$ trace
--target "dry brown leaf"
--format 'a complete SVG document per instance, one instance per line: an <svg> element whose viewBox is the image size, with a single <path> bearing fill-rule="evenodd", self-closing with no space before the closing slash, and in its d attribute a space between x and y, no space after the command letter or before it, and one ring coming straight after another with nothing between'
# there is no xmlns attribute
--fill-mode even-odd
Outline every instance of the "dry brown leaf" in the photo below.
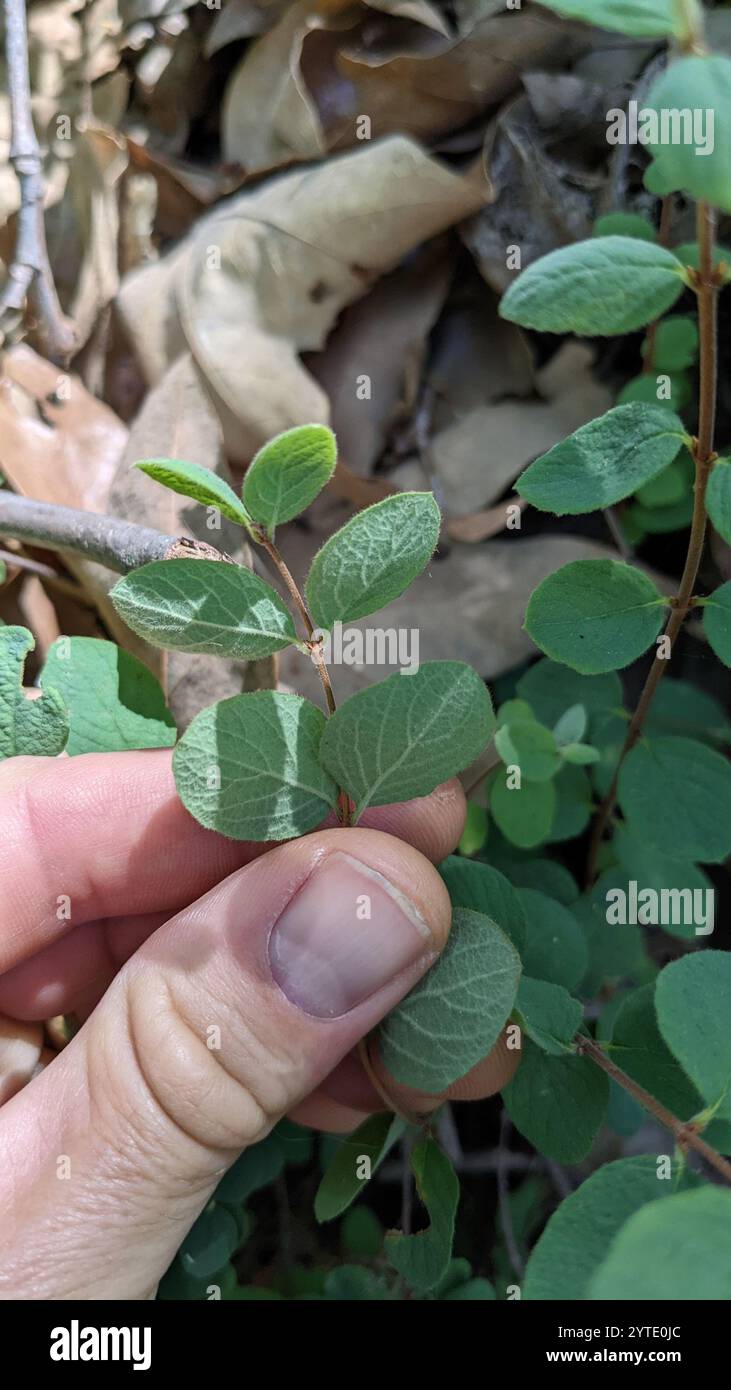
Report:
<svg viewBox="0 0 731 1390"><path fill-rule="evenodd" d="M473 544L492 538L506 529L508 519L514 516L515 512L508 509L517 507L521 513L527 505L526 500L515 495L503 502L491 508L463 516L453 518L447 522L446 531L450 538L456 541Z"/></svg>
<svg viewBox="0 0 731 1390"><path fill-rule="evenodd" d="M78 348L87 341L101 311L115 299L119 284L117 264L119 228L118 184L127 166L127 155L124 140L109 128L98 124L88 123L77 131L74 154L70 169L68 195L73 205L81 252L80 271L69 313L75 324Z"/></svg>

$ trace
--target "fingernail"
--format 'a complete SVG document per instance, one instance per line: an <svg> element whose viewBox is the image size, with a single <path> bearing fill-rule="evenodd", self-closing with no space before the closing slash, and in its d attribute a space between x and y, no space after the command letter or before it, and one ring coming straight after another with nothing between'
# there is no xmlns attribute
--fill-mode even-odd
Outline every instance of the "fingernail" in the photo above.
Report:
<svg viewBox="0 0 731 1390"><path fill-rule="evenodd" d="M317 1018L338 1017L363 1002L408 966L433 954L433 939L424 919L406 896L377 871L341 851L335 851L318 866L281 915L270 936L269 955L273 977L289 1000L305 1012Z"/></svg>

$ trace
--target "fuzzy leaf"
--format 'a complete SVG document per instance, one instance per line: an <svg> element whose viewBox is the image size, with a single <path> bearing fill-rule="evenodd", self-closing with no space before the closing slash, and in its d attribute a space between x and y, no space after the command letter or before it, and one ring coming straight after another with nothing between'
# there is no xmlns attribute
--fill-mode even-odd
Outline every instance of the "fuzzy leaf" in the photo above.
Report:
<svg viewBox="0 0 731 1390"><path fill-rule="evenodd" d="M543 893L532 889L520 888L516 893L525 914L527 926L527 936L523 956L525 972L534 979L561 985L570 990L580 984L588 965L588 950L581 930L572 912L565 906L555 901Z"/></svg>
<svg viewBox="0 0 731 1390"><path fill-rule="evenodd" d="M441 520L439 509L432 493L406 492L389 497L358 513L326 542L315 556L306 584L306 597L315 625L328 630L334 621L350 622L382 608L400 595L427 564L437 544Z"/></svg>
<svg viewBox="0 0 731 1390"><path fill-rule="evenodd" d="M587 722L587 713L584 705L578 703L569 707L562 715L554 726L554 736L559 747L564 750L567 745L580 742L586 730Z"/></svg>
<svg viewBox="0 0 731 1390"><path fill-rule="evenodd" d="M704 744L687 738L653 737L635 746L624 760L619 777L619 802L626 819L651 845L665 853L687 859L713 863L722 862L731 851L731 768L721 755Z"/></svg>
<svg viewBox="0 0 731 1390"><path fill-rule="evenodd" d="M250 520L244 507L234 491L226 482L210 469L194 463L162 458L136 462L135 467L175 493L188 497L206 506L213 507L234 522L246 527Z"/></svg>
<svg viewBox="0 0 731 1390"><path fill-rule="evenodd" d="M439 871L447 887L453 907L471 909L490 917L509 938L520 955L525 944L526 928L525 915L519 899L510 881L493 866L477 861L470 861L454 855L448 857L439 867Z"/></svg>
<svg viewBox="0 0 731 1390"><path fill-rule="evenodd" d="M655 1007L655 984L648 984L632 991L625 999L616 1016L611 1035L612 1057L628 1075L682 1120L688 1120L702 1109L701 1097L666 1044L659 1030ZM605 933L616 929L604 923Z"/></svg>
<svg viewBox="0 0 731 1390"><path fill-rule="evenodd" d="M556 806L556 790L553 782L533 783L526 781L519 787L508 786L509 773L499 768L489 784L489 808L492 816L500 830L511 843L523 849L531 849L545 841L549 834L553 823Z"/></svg>
<svg viewBox="0 0 731 1390"><path fill-rule="evenodd" d="M35 648L34 638L28 630L19 626L8 625L0 628L0 759L21 755L56 756L65 748L69 732L69 722L64 700L59 692L49 686L40 699L28 699L22 691L23 671L26 655Z"/></svg>
<svg viewBox="0 0 731 1390"><path fill-rule="evenodd" d="M308 507L331 478L335 468L337 453L336 438L329 428L319 423L294 427L280 434L263 446L252 460L245 477L243 488L244 503L253 519L266 527L271 536L277 526L296 517Z"/></svg>
<svg viewBox="0 0 731 1390"><path fill-rule="evenodd" d="M533 720L522 720L516 723L504 724L495 733L495 747L506 766L517 766L526 780L533 782L548 782L558 771L560 760L555 737L551 731Z"/></svg>
<svg viewBox="0 0 731 1390"><path fill-rule="evenodd" d="M680 418L664 407L636 402L618 406L580 428L529 466L517 480L516 489L534 507L560 515L587 513L611 505L627 497L660 472L675 458L687 435Z"/></svg>
<svg viewBox="0 0 731 1390"><path fill-rule="evenodd" d="M540 0L544 6L567 18L577 20L634 37L658 38L673 35L680 38L685 36L687 28L682 7L673 5L670 0Z"/></svg>
<svg viewBox="0 0 731 1390"><path fill-rule="evenodd" d="M337 787L319 761L319 746L326 720L321 711L302 697L270 691L261 691L232 697L207 708L194 718L173 753L173 769L178 792L185 806L200 823L233 839L259 841L287 839L313 829L337 803Z"/></svg>
<svg viewBox="0 0 731 1390"><path fill-rule="evenodd" d="M728 1233L731 1228L731 1191L708 1186L696 1190L673 1195L661 1202L651 1202L632 1215L616 1236L604 1261L590 1282L589 1299L629 1300L639 1306L653 1300L695 1300L725 1303L731 1298L731 1261L729 1257Z"/></svg>
<svg viewBox="0 0 731 1390"><path fill-rule="evenodd" d="M519 956L505 934L486 915L464 908L456 908L448 944L437 962L415 988L383 1021L379 1035L379 1050L383 1064L396 1081L431 1094L439 1094L490 1052L507 1020L515 1000L521 968Z"/></svg>
<svg viewBox="0 0 731 1390"><path fill-rule="evenodd" d="M612 336L632 332L664 314L677 300L687 282L685 268L672 253L659 245L632 237L612 236L582 241L556 250L534 262L512 283L501 301L500 315L523 326L553 333L572 332L580 336Z"/></svg>
<svg viewBox="0 0 731 1390"><path fill-rule="evenodd" d="M693 365L697 358L698 353L699 335L696 321L692 318L682 315L672 315L660 322L657 327L652 348L652 368L657 373L669 373L683 371ZM647 357L648 339L642 349L643 357Z"/></svg>
<svg viewBox="0 0 731 1390"><path fill-rule="evenodd" d="M660 1179L655 1155L643 1154L608 1163L590 1175L554 1211L528 1260L523 1287L523 1297L527 1300L577 1301L586 1299L591 1278L604 1260L612 1240L628 1218L648 1203L673 1194L674 1180Z"/></svg>
<svg viewBox="0 0 731 1390"><path fill-rule="evenodd" d="M658 139L646 141L653 160L646 171L645 182L649 189L663 196L677 190L699 202L706 202L725 211L731 211L731 59L721 54L679 56L657 78L642 102L643 112L657 112ZM671 124L671 139L662 127L674 111L679 119L678 127L680 138ZM697 131L695 121L696 114L703 116L703 126ZM705 116L708 111L713 113L713 127ZM654 134L648 122L647 133Z"/></svg>
<svg viewBox="0 0 731 1390"><path fill-rule="evenodd" d="M714 1107L714 1118L731 1120L731 1033L728 1026L728 1010L731 997L731 953L706 949L671 962L660 974L656 983L655 1001L658 1024L664 1040L695 1085L708 1106Z"/></svg>
<svg viewBox="0 0 731 1390"><path fill-rule="evenodd" d="M703 629L710 645L719 659L727 666L731 666L731 581L727 581L713 592L705 601L703 607Z"/></svg>
<svg viewBox="0 0 731 1390"><path fill-rule="evenodd" d="M361 1193L369 1179L358 1174L362 1159L368 1158L370 1175L374 1175L383 1160L405 1131L404 1121L389 1113L372 1115L352 1133L344 1138L322 1178L315 1197L314 1209L317 1222L329 1221L342 1214Z"/></svg>
<svg viewBox="0 0 731 1390"><path fill-rule="evenodd" d="M456 1214L459 1198L459 1182L450 1161L431 1137L427 1136L414 1145L411 1155L411 1168L415 1179L418 1196L428 1211L430 1222L429 1228L414 1235L405 1235L399 1232L390 1232L385 1238L385 1253L392 1264L413 1288L420 1291L428 1291L438 1284L448 1268L451 1256Z"/></svg>
<svg viewBox="0 0 731 1390"><path fill-rule="evenodd" d="M641 655L655 639L663 624L665 603L652 581L639 570L621 561L604 559L574 561L548 576L531 595L526 614L525 628L536 644L553 659L567 664L583 674L598 674L627 666Z"/></svg>
<svg viewBox="0 0 731 1390"><path fill-rule="evenodd" d="M712 469L706 490L706 502L708 513L717 531L727 543L731 545L731 459L719 459Z"/></svg>
<svg viewBox="0 0 731 1390"><path fill-rule="evenodd" d="M283 649L298 640L291 615L278 595L266 582L245 567L207 559L172 559L152 562L132 571L116 584L109 594L115 607L132 631L158 647L255 660Z"/></svg>
<svg viewBox="0 0 731 1390"><path fill-rule="evenodd" d="M585 1158L606 1115L609 1099L608 1077L587 1058L578 1056L549 1056L528 1039L524 1038L522 1060L514 1077L501 1094L515 1127L541 1153L559 1163L576 1164Z"/></svg>
<svg viewBox="0 0 731 1390"><path fill-rule="evenodd" d="M342 704L328 721L320 749L323 765L356 802L356 819L366 808L428 795L435 787L470 764L486 746L495 724L488 690L475 671L463 662L426 662L413 676L397 673L377 685L359 691Z"/></svg>
<svg viewBox="0 0 731 1390"><path fill-rule="evenodd" d="M622 688L620 679L614 672L595 676L583 676L565 665L543 658L533 664L517 683L518 693L529 702L537 718L551 727L569 707L579 704L585 708L590 723L595 716L620 709L622 705Z"/></svg>
<svg viewBox="0 0 731 1390"><path fill-rule="evenodd" d="M112 751L173 746L177 736L175 723L166 705L162 689L152 673L135 657L114 643L93 638L75 636L58 638L50 648L41 677L41 685L56 691L62 696L68 711L69 733L66 752L70 755L93 751Z"/></svg>
<svg viewBox="0 0 731 1390"><path fill-rule="evenodd" d="M524 974L520 982L515 1009L515 1017L525 1033L545 1052L554 1055L563 1055L571 1051L571 1043L581 1021L583 1012L581 1003L573 997L561 986L543 979L534 979Z"/></svg>

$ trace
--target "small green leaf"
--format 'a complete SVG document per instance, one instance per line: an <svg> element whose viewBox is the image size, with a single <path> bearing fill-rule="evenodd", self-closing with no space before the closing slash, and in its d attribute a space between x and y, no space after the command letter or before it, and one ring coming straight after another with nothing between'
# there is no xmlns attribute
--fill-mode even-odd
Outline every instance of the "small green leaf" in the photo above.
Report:
<svg viewBox="0 0 731 1390"><path fill-rule="evenodd" d="M684 449L677 458L649 482L641 487L636 493L637 499L643 507L666 507L681 503L690 490L692 473L688 466L691 462L688 452Z"/></svg>
<svg viewBox="0 0 731 1390"><path fill-rule="evenodd" d="M479 852L486 842L488 833L488 821L485 809L474 802L467 801L465 824L458 846L459 853L464 856L469 857Z"/></svg>
<svg viewBox="0 0 731 1390"><path fill-rule="evenodd" d="M185 806L200 823L233 839L260 841L284 839L305 833L320 823L337 802L337 786L319 762L319 746L326 720L321 711L302 697L270 691L261 691L232 697L203 710L193 720L173 752L173 769L178 792Z"/></svg>
<svg viewBox="0 0 731 1390"><path fill-rule="evenodd" d="M600 758L600 753L598 749L592 746L580 743L572 743L566 745L562 750L562 755L566 762L579 766L585 766L598 762Z"/></svg>
<svg viewBox="0 0 731 1390"><path fill-rule="evenodd" d="M637 503L631 505L624 514L624 521L629 520L631 525L642 534L664 534L684 528L690 525L693 509L693 499L690 492L680 502L664 507L647 508Z"/></svg>
<svg viewBox="0 0 731 1390"><path fill-rule="evenodd" d="M428 1229L415 1235L405 1235L399 1232L391 1232L385 1237L385 1253L392 1264L413 1288L420 1291L428 1291L439 1282L448 1267L451 1255L456 1213L459 1200L459 1182L449 1160L431 1137L425 1137L414 1146L411 1156L411 1168L415 1179L418 1196L427 1209L430 1222Z"/></svg>
<svg viewBox="0 0 731 1390"><path fill-rule="evenodd" d="M569 909L539 891L523 888L516 891L525 915L527 926L527 935L523 958L525 973L535 979L546 981L572 989L580 983L588 967L588 951L583 935L575 917Z"/></svg>
<svg viewBox="0 0 731 1390"><path fill-rule="evenodd" d="M234 1205L244 1203L255 1192L269 1185L282 1173L286 1162L285 1150L275 1128L265 1139L247 1148L219 1182L214 1194L215 1200Z"/></svg>
<svg viewBox="0 0 731 1390"><path fill-rule="evenodd" d="M731 59L721 54L679 56L658 76L642 102L643 129L647 137L645 142L654 158L645 173L645 183L650 190L664 196L674 191L681 191L699 202L706 202L725 211L731 211L731 179L729 171L729 139L731 128Z"/></svg>
<svg viewBox="0 0 731 1390"><path fill-rule="evenodd" d="M388 1113L372 1115L352 1133L345 1138L332 1159L321 1181L315 1197L314 1209L316 1219L319 1223L330 1221L343 1213L362 1192L369 1178L362 1175L367 1170L372 1177L388 1153L404 1133L404 1121Z"/></svg>
<svg viewBox="0 0 731 1390"><path fill-rule="evenodd" d="M666 1044L659 1030L655 1007L655 984L648 984L632 991L624 1001L616 1016L611 1036L610 1057L635 1081L683 1121L688 1120L702 1109L701 1097ZM605 931L615 930L611 926L605 925ZM658 984L665 971L658 976Z"/></svg>
<svg viewBox="0 0 731 1390"><path fill-rule="evenodd" d="M659 910L651 906L647 924L654 925L653 916L662 915L662 930L681 939L696 941L695 928L703 923L695 922L695 898L691 896L699 892L704 895L700 900L702 904L713 903L712 880L694 863L664 853L648 845L641 826L636 827L634 833L625 823L615 829L611 847L620 861L603 876L608 888L621 888L626 898L617 900L616 917L625 916L624 906L629 904L630 884L632 880L643 890L656 893ZM642 923L647 915L638 900L637 920ZM711 926L713 922L713 913L711 909Z"/></svg>
<svg viewBox="0 0 731 1390"><path fill-rule="evenodd" d="M651 968L645 949L642 931L636 926L613 926L609 929L607 919L606 881L603 874L591 893L582 897L571 906L583 933L589 952L589 966L580 986L582 995L591 996L598 994L604 984L615 986L624 978L637 983L646 981ZM614 886L614 880L610 879L609 886Z"/></svg>
<svg viewBox="0 0 731 1390"><path fill-rule="evenodd" d="M633 378L624 385L617 397L617 405L623 405L635 402L643 402L653 405L660 405L676 411L684 409L691 399L692 391L687 375L680 373L662 373L648 372Z"/></svg>
<svg viewBox="0 0 731 1390"><path fill-rule="evenodd" d="M561 765L555 738L551 731L535 721L526 720L509 725L505 724L495 733L495 747L506 766L518 766L525 779L534 782L550 781Z"/></svg>
<svg viewBox="0 0 731 1390"><path fill-rule="evenodd" d="M587 337L620 335L639 329L665 313L677 301L686 283L686 270L673 254L659 245L625 236L611 236L582 241L552 252L533 263L512 283L501 301L500 310L502 317L526 327L553 333L573 333Z"/></svg>
<svg viewBox="0 0 731 1390"><path fill-rule="evenodd" d="M648 1203L672 1195L674 1188L673 1180L659 1178L655 1155L643 1154L608 1163L593 1173L563 1201L550 1218L528 1261L523 1286L523 1298L527 1300L554 1300L563 1302L585 1300L592 1277L604 1259L611 1241L629 1217Z"/></svg>
<svg viewBox="0 0 731 1390"><path fill-rule="evenodd" d="M40 678L41 685L56 690L62 697L68 710L69 734L65 752L71 755L95 751L113 751L173 746L177 736L175 723L166 705L162 689L152 673L135 657L113 643L99 639L75 636L58 638L51 646Z"/></svg>
<svg viewBox="0 0 731 1390"><path fill-rule="evenodd" d="M441 1093L487 1055L499 1037L514 1004L520 975L520 958L508 938L492 920L481 913L458 907L454 912L452 928L446 948L431 970L385 1019L379 1033L379 1050L384 1067L398 1082L434 1095ZM424 1046L425 1036L431 1040L429 1047Z"/></svg>
<svg viewBox="0 0 731 1390"><path fill-rule="evenodd" d="M619 777L619 803L632 828L636 828L652 846L666 853L687 859L713 863L722 862L731 851L731 769L721 754L701 743L687 738L653 737L636 745L624 760Z"/></svg>
<svg viewBox="0 0 731 1390"><path fill-rule="evenodd" d="M183 1270L189 1275L199 1279L204 1279L221 1269L240 1245L239 1232L235 1218L226 1208L212 1200L201 1214L189 1232L178 1253Z"/></svg>
<svg viewBox="0 0 731 1390"><path fill-rule="evenodd" d="M583 767L566 761L552 783L556 794L556 804L553 818L548 836L548 843L562 842L576 837L581 834L589 822L592 811L592 795L591 784Z"/></svg>
<svg viewBox="0 0 731 1390"><path fill-rule="evenodd" d="M65 748L69 732L69 722L64 700L59 692L50 687L45 689L42 698L28 699L22 689L23 671L26 655L35 648L34 638L28 630L19 626L8 625L0 627L0 759L21 755L56 756Z"/></svg>
<svg viewBox="0 0 731 1390"><path fill-rule="evenodd" d="M365 1267L346 1263L329 1272L326 1276L323 1299L341 1302L348 1301L386 1301L392 1297L385 1279L379 1276L373 1271Z"/></svg>
<svg viewBox="0 0 731 1390"><path fill-rule="evenodd" d="M109 593L115 607L132 631L157 647L255 660L283 649L297 640L291 615L275 591L248 568L208 559L172 559L149 563L123 577Z"/></svg>
<svg viewBox="0 0 731 1390"><path fill-rule="evenodd" d="M277 526L296 517L308 507L331 478L336 465L337 447L334 433L324 425L310 424L293 428L280 434L263 446L252 460L245 477L243 488L244 503L253 519L267 528L271 536Z"/></svg>
<svg viewBox="0 0 731 1390"><path fill-rule="evenodd" d="M687 435L680 418L663 406L636 403L618 406L585 425L534 462L518 478L515 489L534 507L560 515L585 513L611 505L627 497L660 472L675 458Z"/></svg>
<svg viewBox="0 0 731 1390"><path fill-rule="evenodd" d="M551 574L532 593L526 613L525 628L536 644L548 655L571 666L582 674L595 674L618 669L628 665L640 656L656 638L663 623L665 602L650 579L639 570L621 561L603 559L574 561Z"/></svg>
<svg viewBox="0 0 731 1390"><path fill-rule="evenodd" d="M713 592L704 602L703 611L703 629L710 645L719 659L727 666L731 666L731 581L727 581Z"/></svg>
<svg viewBox="0 0 731 1390"><path fill-rule="evenodd" d="M657 373L670 373L682 371L694 364L698 353L699 336L696 321L692 318L681 315L672 315L658 323L652 347L652 368ZM642 356L647 358L648 346L648 339L642 346Z"/></svg>
<svg viewBox="0 0 731 1390"><path fill-rule="evenodd" d="M565 17L634 37L660 38L673 35L678 38L686 38L688 30L683 8L672 4L669 0L541 0L542 4Z"/></svg>
<svg viewBox="0 0 731 1390"><path fill-rule="evenodd" d="M632 237L653 242L657 240L656 230L647 219L639 214L627 212L614 212L599 217L594 224L592 231L593 237L615 235Z"/></svg>
<svg viewBox="0 0 731 1390"><path fill-rule="evenodd" d="M400 595L426 566L438 542L441 518L438 506L431 493L405 492L385 499L358 513L329 539L315 555L305 588L308 603L315 625L328 630L334 621L351 622L385 606Z"/></svg>
<svg viewBox="0 0 731 1390"><path fill-rule="evenodd" d="M524 1038L522 1060L514 1077L501 1094L515 1127L540 1153L561 1164L577 1164L585 1158L606 1115L609 1099L608 1077L587 1058L578 1056L548 1056L528 1038Z"/></svg>
<svg viewBox="0 0 731 1390"><path fill-rule="evenodd" d="M457 856L449 856L439 867L439 871L447 887L453 907L471 909L487 916L508 936L520 955L525 944L526 932L525 914L514 888L506 877L491 865L476 861L468 861Z"/></svg>
<svg viewBox="0 0 731 1390"><path fill-rule="evenodd" d="M512 779L515 775L500 767L494 775L489 785L489 810L498 827L511 843L523 849L531 849L545 841L550 832L556 808L556 794L554 782L533 783L525 781L519 786L512 786Z"/></svg>
<svg viewBox="0 0 731 1390"><path fill-rule="evenodd" d="M714 1118L731 1120L731 1032L728 1026L728 1009L731 998L731 954L717 950L705 949L672 962L661 971L656 984L655 1000L658 1024L664 1040L698 1090L708 1106L714 1109Z"/></svg>
<svg viewBox="0 0 731 1390"><path fill-rule="evenodd" d="M672 1195L662 1202L651 1202L632 1215L616 1236L605 1259L590 1282L589 1299L629 1300L641 1305L653 1300L725 1302L731 1298L731 1265L728 1236L731 1225L731 1192L707 1185L697 1190Z"/></svg>
<svg viewBox="0 0 731 1390"><path fill-rule="evenodd" d="M495 725L490 697L483 682L472 668L461 662L425 662L414 675L395 674L384 681L356 693L343 703L327 722L320 750L323 765L356 802L356 820L366 808L423 796L470 764L487 745Z"/></svg>
<svg viewBox="0 0 731 1390"><path fill-rule="evenodd" d="M554 726L554 736L559 747L563 750L567 746L581 741L586 730L587 722L587 711L583 704L577 703L569 707L561 716Z"/></svg>
<svg viewBox="0 0 731 1390"><path fill-rule="evenodd" d="M708 692L684 680L670 678L666 676L657 689L647 717L646 732L681 734L716 743L731 742L731 731L720 703Z"/></svg>
<svg viewBox="0 0 731 1390"><path fill-rule="evenodd" d="M169 459L153 459L136 462L135 467L174 492L192 499L206 506L213 507L232 521L244 527L248 526L250 519L244 507L234 491L226 482L210 469L197 464Z"/></svg>
<svg viewBox="0 0 731 1390"><path fill-rule="evenodd" d="M514 1014L521 1028L544 1052L554 1055L563 1055L571 1051L571 1044L581 1021L583 1012L581 1003L575 999L561 986L543 979L533 979L526 975L520 981Z"/></svg>
<svg viewBox="0 0 731 1390"><path fill-rule="evenodd" d="M548 725L554 725L569 707L579 704L585 708L590 724L595 716L620 709L622 705L622 688L620 678L613 672L595 676L583 676L564 665L542 657L518 680L518 693L529 702L537 718Z"/></svg>
<svg viewBox="0 0 731 1390"><path fill-rule="evenodd" d="M684 243L673 248L673 252L685 265L694 269L700 269L700 244L696 241ZM713 267L718 267L723 263L728 268L731 263L731 248L714 242L713 253Z"/></svg>
<svg viewBox="0 0 731 1390"><path fill-rule="evenodd" d="M706 490L706 504L709 515L717 531L727 543L731 545L731 459L719 459L712 469Z"/></svg>
<svg viewBox="0 0 731 1390"><path fill-rule="evenodd" d="M374 1212L367 1205L362 1204L349 1210L344 1217L339 1232L342 1252L347 1257L366 1259L377 1259L382 1253L384 1237L383 1226Z"/></svg>

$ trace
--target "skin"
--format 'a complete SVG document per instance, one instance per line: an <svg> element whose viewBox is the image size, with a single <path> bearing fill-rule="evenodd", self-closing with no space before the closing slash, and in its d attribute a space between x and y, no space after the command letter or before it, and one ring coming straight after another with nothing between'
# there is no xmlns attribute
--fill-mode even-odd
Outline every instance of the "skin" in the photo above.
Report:
<svg viewBox="0 0 731 1390"><path fill-rule="evenodd" d="M357 1044L416 982L446 943L450 922L449 898L433 866L454 849L463 826L464 798L456 780L424 799L371 812L356 829L327 829L275 847L233 842L201 828L186 812L176 796L168 751L17 759L0 765L0 1240L0 1296L13 1299L153 1298L158 1281L224 1172L248 1144L259 1142L282 1115L331 1132L348 1132L385 1104L357 1060ZM270 974L266 944L278 913L337 849L384 878L409 900L425 924L425 953L364 1000L336 1018L317 1019L291 1003ZM448 1093L464 1100L490 1095L508 1082L518 1061L501 1043ZM58 1056L44 1048L42 1019L73 1011L84 1026ZM380 1070L380 1081L403 1109L427 1110L437 1101L399 1089ZM213 1052L204 1043L210 1020L221 1020L227 1047Z"/></svg>

